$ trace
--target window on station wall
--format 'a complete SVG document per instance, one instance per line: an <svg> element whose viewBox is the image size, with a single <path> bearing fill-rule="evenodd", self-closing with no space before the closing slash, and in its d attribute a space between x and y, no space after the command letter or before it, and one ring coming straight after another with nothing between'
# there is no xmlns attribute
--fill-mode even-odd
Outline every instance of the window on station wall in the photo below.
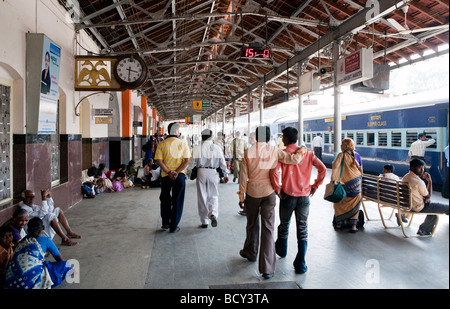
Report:
<svg viewBox="0 0 450 309"><path fill-rule="evenodd" d="M387 132L378 132L378 146L385 147L387 146L387 136L388 138Z"/></svg>
<svg viewBox="0 0 450 309"><path fill-rule="evenodd" d="M431 145L430 145L426 148L435 149L437 148L437 134L436 130L424 130L424 132L426 135L427 139L434 139L436 142Z"/></svg>
<svg viewBox="0 0 450 309"><path fill-rule="evenodd" d="M364 145L364 133L362 132L357 132L356 135L356 145Z"/></svg>
<svg viewBox="0 0 450 309"><path fill-rule="evenodd" d="M60 145L59 122L59 100L58 103L56 119L56 133L50 135L51 153L51 174L52 186L58 185L60 182Z"/></svg>
<svg viewBox="0 0 450 309"><path fill-rule="evenodd" d="M394 147L401 147L402 145L402 132L400 131L392 131L391 134L391 146Z"/></svg>
<svg viewBox="0 0 450 309"><path fill-rule="evenodd" d="M406 146L409 147L410 147L412 143L416 141L418 138L418 132L416 131L406 131Z"/></svg>
<svg viewBox="0 0 450 309"><path fill-rule="evenodd" d="M11 149L11 138L10 134L11 130L10 123L10 112L11 104L10 106L11 96L11 88L0 84L0 142L1 146L0 153L0 202L5 202L11 198Z"/></svg>
<svg viewBox="0 0 450 309"><path fill-rule="evenodd" d="M375 133L373 132L367 132L367 146L374 146L375 144Z"/></svg>

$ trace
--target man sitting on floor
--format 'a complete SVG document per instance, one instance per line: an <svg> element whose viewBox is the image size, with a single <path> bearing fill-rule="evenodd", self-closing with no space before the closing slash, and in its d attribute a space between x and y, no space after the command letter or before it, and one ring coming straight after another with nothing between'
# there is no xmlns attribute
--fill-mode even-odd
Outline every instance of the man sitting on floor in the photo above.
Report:
<svg viewBox="0 0 450 309"><path fill-rule="evenodd" d="M51 196L50 189L41 190L42 206L39 206L33 203L35 196L34 192L30 190L25 190L22 195L23 201L18 205L27 211L30 219L34 217L38 217L44 221L44 235L52 239L56 232L62 239L61 245L72 246L78 244L69 238L82 238L72 231L65 216L63 211L59 208L54 208L54 202ZM59 221L68 234L66 236L59 225Z"/></svg>

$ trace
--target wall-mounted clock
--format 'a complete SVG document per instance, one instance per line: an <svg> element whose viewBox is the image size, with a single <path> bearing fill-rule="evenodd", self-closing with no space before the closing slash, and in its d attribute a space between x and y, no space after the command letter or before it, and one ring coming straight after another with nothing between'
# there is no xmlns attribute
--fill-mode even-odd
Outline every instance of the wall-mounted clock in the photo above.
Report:
<svg viewBox="0 0 450 309"><path fill-rule="evenodd" d="M142 58L137 55L127 55L125 56L119 57L114 66L113 71L114 76L119 83L126 88L131 89L137 88L144 83L147 77L147 66L145 62Z"/></svg>

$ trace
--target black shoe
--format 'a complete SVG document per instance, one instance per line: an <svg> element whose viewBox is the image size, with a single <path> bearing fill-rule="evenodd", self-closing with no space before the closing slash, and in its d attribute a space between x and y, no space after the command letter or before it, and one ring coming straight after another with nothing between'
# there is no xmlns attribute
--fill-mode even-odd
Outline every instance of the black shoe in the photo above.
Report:
<svg viewBox="0 0 450 309"><path fill-rule="evenodd" d="M237 181L236 180L235 176L233 179L233 182Z"/></svg>
<svg viewBox="0 0 450 309"><path fill-rule="evenodd" d="M200 228L204 228L204 229L208 227L208 224L202 224L198 227Z"/></svg>
<svg viewBox="0 0 450 309"><path fill-rule="evenodd" d="M264 274L261 276L265 279L269 279L273 277L273 274Z"/></svg>
<svg viewBox="0 0 450 309"><path fill-rule="evenodd" d="M169 225L167 224L168 225L163 225L162 224L161 229L165 230L169 229Z"/></svg>
<svg viewBox="0 0 450 309"><path fill-rule="evenodd" d="M417 235L422 236L428 236L432 234L431 232L423 231L419 229L417 232Z"/></svg>
<svg viewBox="0 0 450 309"><path fill-rule="evenodd" d="M303 274L307 272L307 270L305 270L295 269L295 273L298 274Z"/></svg>
<svg viewBox="0 0 450 309"><path fill-rule="evenodd" d="M246 259L251 262L255 262L257 260L255 259L251 259L249 258L245 255L243 250L240 250L239 255L240 253L240 256Z"/></svg>
<svg viewBox="0 0 450 309"><path fill-rule="evenodd" d="M178 227L174 230L169 230L170 233L176 233L180 231L180 228Z"/></svg>
<svg viewBox="0 0 450 309"><path fill-rule="evenodd" d="M210 216L211 222L211 226L213 227L217 227L217 220L215 216L213 215Z"/></svg>

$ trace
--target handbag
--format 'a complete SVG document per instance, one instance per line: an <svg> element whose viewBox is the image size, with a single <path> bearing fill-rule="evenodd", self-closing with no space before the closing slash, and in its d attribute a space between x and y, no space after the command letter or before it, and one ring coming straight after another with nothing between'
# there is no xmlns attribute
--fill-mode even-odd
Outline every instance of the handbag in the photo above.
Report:
<svg viewBox="0 0 450 309"><path fill-rule="evenodd" d="M344 156L342 158L341 164L341 168L339 181L330 181L330 183L326 185L325 190L324 199L331 202L336 203L338 203L347 197L347 189L346 185L341 182L341 179L343 170L343 166Z"/></svg>
<svg viewBox="0 0 450 309"><path fill-rule="evenodd" d="M191 171L190 176L190 180L195 180L197 177L197 173L198 169L196 165Z"/></svg>

